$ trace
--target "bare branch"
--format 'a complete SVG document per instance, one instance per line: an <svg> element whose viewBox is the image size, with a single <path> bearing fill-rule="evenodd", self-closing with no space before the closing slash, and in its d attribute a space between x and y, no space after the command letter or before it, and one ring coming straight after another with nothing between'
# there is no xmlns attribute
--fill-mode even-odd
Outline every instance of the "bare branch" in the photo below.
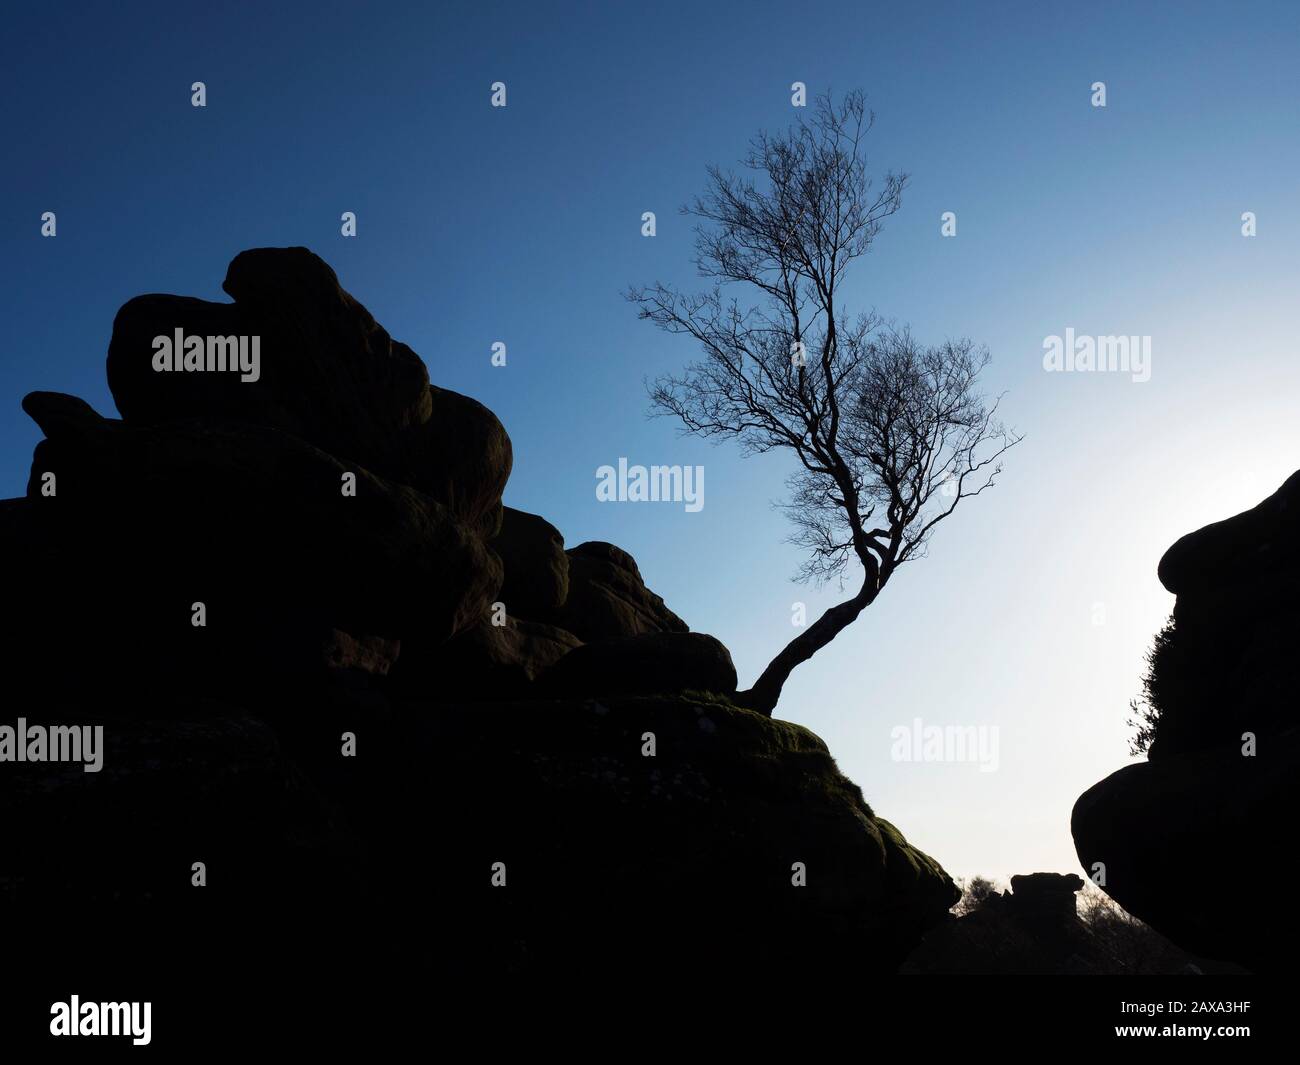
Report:
<svg viewBox="0 0 1300 1065"><path fill-rule="evenodd" d="M908 175L888 173L876 189L866 170L865 139L875 119L859 91L836 104L828 95L818 97L809 115L783 134L758 133L736 174L710 166L706 192L682 210L695 219L695 266L714 286L703 293L684 294L662 284L628 290L641 316L667 332L692 337L704 354L681 374L663 376L649 386L653 413L676 418L687 432L710 438L734 438L748 454L787 450L797 461L782 508L794 526L791 541L806 550L798 579L844 582L851 570L862 568L862 587L853 598L832 609L782 651L747 695L749 704L770 713L787 675L856 618L904 562L923 556L934 528L964 500L994 485L1007 450L1022 439L996 421L998 400L988 404L975 388L990 355L963 339L926 347L869 313L850 320L837 301L841 284L851 264L868 252L885 219L899 210ZM747 299L723 295L739 289Z"/></svg>

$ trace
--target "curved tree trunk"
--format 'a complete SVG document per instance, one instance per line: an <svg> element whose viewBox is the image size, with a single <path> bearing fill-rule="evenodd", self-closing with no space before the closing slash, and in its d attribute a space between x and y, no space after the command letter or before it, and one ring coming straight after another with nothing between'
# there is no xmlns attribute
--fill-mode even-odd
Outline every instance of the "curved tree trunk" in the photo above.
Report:
<svg viewBox="0 0 1300 1065"><path fill-rule="evenodd" d="M752 688L737 694L736 700L739 705L771 717L778 702L783 686L795 667L809 659L852 623L866 607L872 603L881 587L869 576L859 593L851 599L830 608L813 624L788 643L766 668Z"/></svg>

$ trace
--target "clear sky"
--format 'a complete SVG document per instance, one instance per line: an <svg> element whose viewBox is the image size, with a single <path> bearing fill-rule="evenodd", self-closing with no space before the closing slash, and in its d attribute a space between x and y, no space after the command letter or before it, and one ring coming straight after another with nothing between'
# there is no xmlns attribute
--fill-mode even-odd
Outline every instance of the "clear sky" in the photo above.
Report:
<svg viewBox="0 0 1300 1065"><path fill-rule="evenodd" d="M1000 486L963 506L854 627L792 677L777 714L816 730L876 809L957 875L1076 868L1067 819L1076 796L1128 760L1127 700L1138 691L1143 652L1173 602L1155 580L1157 558L1179 534L1258 502L1300 464L1298 423L1300 8L1293 3L1054 4L696 3L649 4L11 4L1 48L4 351L0 359L0 495L21 495L38 431L18 409L32 388L71 392L114 414L103 365L114 312L134 294L161 291L218 299L227 261L244 247L304 244L322 255L392 334L424 356L433 382L480 398L505 422L516 450L507 503L546 515L572 543L605 538L633 552L650 586L694 627L730 646L744 686L792 635L791 603L802 600L813 617L838 594L790 583L799 560L779 512L785 462L679 437L669 422L648 419L643 378L683 367L697 352L639 321L620 293L631 282L694 283L689 226L675 209L702 189L707 163L733 164L755 130L791 122L790 86L865 90L878 116L870 159L914 175L903 205L848 283L850 303L907 322L923 340L968 335L992 350L988 384L1026 440L1011 453ZM595 469L619 460L705 466L705 507L596 501ZM1065 332L1151 336L1152 378L1043 372L1043 339ZM999 768L894 762L890 730L922 723L998 728ZM341 212L357 212L358 237L340 236ZM507 107L488 106L492 82L507 83ZM57 212L58 237L40 237L43 211ZM207 83L207 108L190 106L192 82ZM1107 83L1107 107L1090 106L1092 82ZM657 212L657 236L641 237L642 212ZM489 365L493 342L507 343L507 367ZM956 237L939 235L943 211L958 216ZM1258 236L1241 236L1244 211L1256 213Z"/></svg>

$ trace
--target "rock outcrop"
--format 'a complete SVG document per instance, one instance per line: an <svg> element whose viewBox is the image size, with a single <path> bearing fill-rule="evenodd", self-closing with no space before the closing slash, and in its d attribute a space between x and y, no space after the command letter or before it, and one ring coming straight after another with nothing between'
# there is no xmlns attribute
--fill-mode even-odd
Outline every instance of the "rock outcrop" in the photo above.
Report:
<svg viewBox="0 0 1300 1065"><path fill-rule="evenodd" d="M729 652L722 643L709 635L685 632L644 633L587 645L569 652L542 676L542 690L555 695L633 695L695 691L735 695L737 677Z"/></svg>
<svg viewBox="0 0 1300 1065"><path fill-rule="evenodd" d="M42 550L58 557L41 570L10 554L13 638L20 647L36 636L25 664L46 663L51 684L86 680L98 686L111 676L138 687L184 676L212 690L272 675L299 676L303 653L315 657L318 635L338 630L359 638L418 636L444 641L484 616L502 581L501 565L479 537L430 496L340 461L283 431L211 418L140 425L103 418L78 398L33 392L23 406L47 434L36 450L26 507L41 526ZM60 617L95 632L89 662L76 641L49 644L48 632L60 630ZM343 496L343 474L356 476L356 496ZM194 603L203 604L204 626L192 625ZM50 474L57 494L44 498L40 491ZM143 669L142 648L155 664Z"/></svg>
<svg viewBox="0 0 1300 1065"><path fill-rule="evenodd" d="M971 911L933 930L908 958L901 970L904 974L981 975L1050 975L1097 972L1106 968L1105 951L1078 917L1076 894L1084 885L1079 876L1042 872L1011 877L1011 891L992 894Z"/></svg>
<svg viewBox="0 0 1300 1065"><path fill-rule="evenodd" d="M499 532L490 545L501 559L505 570L505 582L499 595L511 615L527 618L554 617L564 606L569 596L569 557L565 551L562 533L540 516L506 507Z"/></svg>
<svg viewBox="0 0 1300 1065"><path fill-rule="evenodd" d="M430 384L424 363L409 347L393 340L361 304L343 290L330 266L305 248L245 250L231 262L222 287L236 302L223 305L186 297L152 295L137 297L123 306L114 322L107 363L108 382L118 408L127 423L149 424L194 417L242 421L284 430L338 458L429 494L460 520L492 535L500 526L502 493L512 465L511 442L496 417L478 402ZM158 372L154 370L155 337L173 338L179 329L183 337L261 337L257 380L245 382L237 372Z"/></svg>
<svg viewBox="0 0 1300 1065"><path fill-rule="evenodd" d="M501 506L512 450L501 423L481 404L430 384L422 361L379 326L318 257L301 248L245 251L232 262L224 284L232 305L157 294L129 301L114 322L107 373L122 419L104 418L76 397L32 392L23 405L43 430L25 499L0 501L0 656L27 721L103 726L103 771L33 761L0 767L0 895L26 914L75 901L96 927L117 925L120 907L133 909L136 947L177 928L203 928L217 950L226 933L286 943L290 926L311 942L347 923L369 970L405 952L452 971L752 976L756 966L855 972L892 970L958 897L950 877L872 811L814 734L732 705L737 676L725 646L687 627L645 584L632 556L608 543L571 548L545 518ZM227 370L155 370L156 340L259 336L256 381ZM190 870L202 862L213 889L195 896Z"/></svg>
<svg viewBox="0 0 1300 1065"><path fill-rule="evenodd" d="M534 690L538 678L571 652L584 645L569 631L541 623L506 617L500 626L485 618L446 643L407 640L407 651L392 674L392 688L409 698L433 697L469 701L494 701L524 699L537 694Z"/></svg>
<svg viewBox="0 0 1300 1065"><path fill-rule="evenodd" d="M1256 508L1182 537L1159 562L1159 578L1177 597L1171 624L1158 640L1148 685L1157 705L1148 761L1119 770L1084 793L1074 807L1071 827L1084 870L1104 869L1106 891L1125 908L1188 950L1263 971L1286 966L1298 945L1293 923L1285 920L1290 886L1300 869L1285 839L1300 810L1300 732L1294 713L1294 649L1300 641L1300 471Z"/></svg>
<svg viewBox="0 0 1300 1065"><path fill-rule="evenodd" d="M567 552L569 581L568 597L560 608L549 615L549 619L579 636L584 642L597 642L651 633L688 631L687 625L665 605L663 599L647 589L633 556L611 544L594 541L581 544Z"/></svg>
<svg viewBox="0 0 1300 1065"><path fill-rule="evenodd" d="M1052 929L1068 924L1077 917L1076 895L1085 885L1078 875L1044 872L1014 875L1010 880L1011 889L1010 902L1027 925Z"/></svg>
<svg viewBox="0 0 1300 1065"><path fill-rule="evenodd" d="M1181 950L1159 934L1095 894L1078 895L1086 883L1077 875L1038 872L1010 877L1011 890L966 900L962 914L928 932L919 947L907 958L900 971L907 975L1039 975L1171 975L1195 972L1220 975L1242 974L1240 967L1213 962Z"/></svg>

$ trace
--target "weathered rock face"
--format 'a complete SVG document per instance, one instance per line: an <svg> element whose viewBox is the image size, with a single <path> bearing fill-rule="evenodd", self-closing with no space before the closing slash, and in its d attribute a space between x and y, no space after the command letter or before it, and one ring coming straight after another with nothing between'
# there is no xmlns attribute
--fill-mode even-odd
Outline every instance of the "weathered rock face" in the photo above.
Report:
<svg viewBox="0 0 1300 1065"><path fill-rule="evenodd" d="M1298 938L1293 922L1273 916L1290 912L1292 887L1300 870L1292 848L1283 843L1300 808L1300 732L1293 731L1252 758L1241 757L1240 748L1190 753L1128 766L1093 786L1077 800L1071 817L1076 850L1086 871L1104 862L1107 893L1129 911L1187 950L1207 957L1230 960L1260 972L1280 970L1291 965Z"/></svg>
<svg viewBox="0 0 1300 1065"><path fill-rule="evenodd" d="M563 537L556 528L540 516L506 507L503 511L502 528L490 545L502 560L506 580L501 590L501 599L511 616L526 618L541 618L555 615L565 604L569 590L569 558L564 549Z"/></svg>
<svg viewBox="0 0 1300 1065"><path fill-rule="evenodd" d="M1010 901L1030 924L1058 925L1069 922L1077 917L1076 906L1076 895L1083 887L1083 880L1075 874L1040 873L1012 875Z"/></svg>
<svg viewBox="0 0 1300 1065"><path fill-rule="evenodd" d="M30 917L47 903L84 902L91 927L130 927L132 947L201 926L220 950L225 929L282 943L290 923L316 944L344 913L377 969L389 968L392 951L412 952L452 972L608 973L678 979L684 970L751 979L755 965L852 973L889 970L957 898L951 879L870 809L812 733L731 705L737 677L725 646L688 628L645 584L632 557L610 544L586 543L566 553L560 533L540 516L501 509L511 447L495 416L473 401L430 386L420 359L386 333L306 249L264 249L237 256L225 280L231 306L163 295L134 299L117 315L108 372L123 420L104 418L75 397L33 392L23 405L43 430L25 499L0 502L0 663L29 720L104 725L107 751L101 773L34 762L0 776L0 895ZM153 370L153 337L260 336L260 376ZM192 893L193 861L205 862L215 891ZM56 846L74 832L91 850ZM509 890L492 888L498 865Z"/></svg>
<svg viewBox="0 0 1300 1065"><path fill-rule="evenodd" d="M1233 975L1245 972L1239 966L1211 961L1180 949L1159 934L1097 898L1077 896L1085 883L1079 876L1042 872L1011 876L1011 890L968 901L966 911L929 932L899 970L906 975L1169 975L1194 972Z"/></svg>
<svg viewBox="0 0 1300 1065"><path fill-rule="evenodd" d="M356 672L378 676L386 676L397 660L401 646L400 640L375 636L356 637L336 629L327 633L321 645L325 664L328 670L347 673Z"/></svg>
<svg viewBox="0 0 1300 1065"><path fill-rule="evenodd" d="M100 417L80 399L51 393L32 393L23 405L48 435L35 454L28 500L62 562L32 575L23 600L52 625L106 608L126 615L98 627L100 668L132 675L143 645L169 673L196 672L209 684L276 673L306 659L337 667L343 660L359 666L354 649L321 650L320 638L338 629L354 638L400 639L404 634L444 640L484 616L501 582L500 565L478 537L425 494L351 467L283 432L246 424L195 420L140 427ZM85 676L70 657L59 657L52 678ZM342 475L350 471L358 478L355 497L342 494ZM46 473L57 477L55 497L41 496ZM195 602L204 606L205 625L191 624ZM29 582L21 572L14 574L20 590ZM75 646L50 648L74 656Z"/></svg>
<svg viewBox="0 0 1300 1065"><path fill-rule="evenodd" d="M946 922L927 934L920 946L908 957L901 970L903 974L982 975L1051 975L1108 971L1104 948L1081 922L1076 911L1076 893L1084 886L1081 877L1042 872L1011 877L1011 892L993 893L971 912Z"/></svg>
<svg viewBox="0 0 1300 1065"><path fill-rule="evenodd" d="M1250 510L1186 534L1167 550L1158 565L1158 577L1167 589L1180 597L1195 590L1220 591L1224 586L1245 580L1254 581L1265 575L1287 575L1300 566L1295 547L1300 541L1300 471L1297 471L1272 495Z"/></svg>
<svg viewBox="0 0 1300 1065"><path fill-rule="evenodd" d="M435 698L463 701L505 701L536 697L534 682L568 653L582 646L578 638L568 631L536 622L522 621L507 617L503 626L482 619L447 643L434 644L427 641L408 641L403 656L392 677L394 690L409 698Z"/></svg>
<svg viewBox="0 0 1300 1065"><path fill-rule="evenodd" d="M1300 631L1300 471L1254 509L1181 537L1159 561L1160 580L1177 595L1172 627L1157 652L1154 675L1162 712L1150 756L1153 761L1179 753L1240 745L1243 732L1253 732L1264 745L1294 726L1292 662Z"/></svg>
<svg viewBox="0 0 1300 1065"><path fill-rule="evenodd" d="M1273 915L1287 912L1289 886L1299 871L1293 849L1281 844L1300 812L1300 733L1294 715L1294 649L1300 641L1300 476L1299 472L1256 508L1182 537L1160 561L1159 578L1177 596L1172 627L1162 636L1153 663L1151 685L1160 705L1148 762L1126 767L1092 787L1076 803L1071 820L1076 847L1085 871L1104 863L1107 892L1128 910L1188 950L1263 970L1289 965L1298 941L1291 922L1243 917L1247 913Z"/></svg>
<svg viewBox="0 0 1300 1065"><path fill-rule="evenodd" d="M734 696L737 678L730 654L720 641L704 633L649 633L584 645L563 656L542 677L542 690L555 696L594 695L637 695L697 691Z"/></svg>
<svg viewBox="0 0 1300 1065"><path fill-rule="evenodd" d="M430 385L424 363L406 345L393 341L363 306L342 289L332 269L306 248L246 250L231 262L223 287L236 303L218 304L185 297L150 295L128 301L115 319L107 363L109 386L125 422L147 424L196 417L249 422L285 430L348 463L356 463L381 476L418 488L448 507L456 518L491 536L500 524L501 495L513 462L509 439L495 416L475 400ZM236 372L155 372L155 337L173 338L179 329L185 337L260 337L259 379L245 382Z"/></svg>
<svg viewBox="0 0 1300 1065"><path fill-rule="evenodd" d="M611 544L593 541L584 543L568 551L569 567L569 594L562 608L545 618L572 632L587 643L657 632L687 632L689 627L665 605L663 599L647 589L633 556Z"/></svg>
<svg viewBox="0 0 1300 1065"><path fill-rule="evenodd" d="M683 959L710 970L773 971L815 955L832 971L892 971L911 944L952 906L957 890L938 864L909 845L895 827L873 815L857 787L841 775L822 741L803 728L737 708L722 700L656 697L444 708L440 714L417 712L430 748L440 752L441 784L477 820L462 819L452 830L476 874L502 860L512 889L521 889L501 915L503 936L520 945L520 963L547 970L630 973L679 971ZM808 887L792 887L794 862L805 863ZM465 883L466 893L482 891L477 874ZM647 732L655 737L654 757L644 756ZM628 935L644 945L630 950Z"/></svg>
<svg viewBox="0 0 1300 1065"><path fill-rule="evenodd" d="M14 905L29 915L42 899L76 900L91 867L95 883L79 912L110 912L111 894L154 899L132 924L134 942L144 943L193 913L190 862L204 859L214 895L205 900L204 918L242 929L329 922L344 913L355 938L375 946L432 947L421 970L664 980L689 960L693 978L773 974L817 960L819 975L889 972L956 899L957 890L941 868L871 810L810 731L716 701L664 698L479 704L393 702L382 714L346 706L324 710L321 731L351 726L358 732L358 757L344 760L297 715L288 730L226 705L181 705L178 720L104 718L109 748L101 775L25 765L0 797L0 818L22 830L0 853L0 877ZM52 863L40 861L43 831L74 832L93 832L92 847ZM791 884L795 862L804 863L807 887ZM489 887L495 863L502 863L503 891ZM133 825L133 847L121 847L121 825ZM656 737L655 757L643 756L646 732Z"/></svg>
<svg viewBox="0 0 1300 1065"><path fill-rule="evenodd" d="M0 884L7 886L12 901L33 906L61 905L93 912L100 908L146 901L164 914L183 913L191 885L191 863L202 859L225 890L249 903L264 891L266 903L287 904L301 881L320 883L325 892L356 892L364 850L340 822L339 811L307 780L267 721L239 708L203 699L172 703L166 717L86 703L55 707L27 704L27 726L74 722L103 728L102 769L88 774L80 763L29 763L5 766L4 786L0 788L0 818L6 826L6 845L0 861ZM51 845L58 840L76 840L76 847Z"/></svg>

